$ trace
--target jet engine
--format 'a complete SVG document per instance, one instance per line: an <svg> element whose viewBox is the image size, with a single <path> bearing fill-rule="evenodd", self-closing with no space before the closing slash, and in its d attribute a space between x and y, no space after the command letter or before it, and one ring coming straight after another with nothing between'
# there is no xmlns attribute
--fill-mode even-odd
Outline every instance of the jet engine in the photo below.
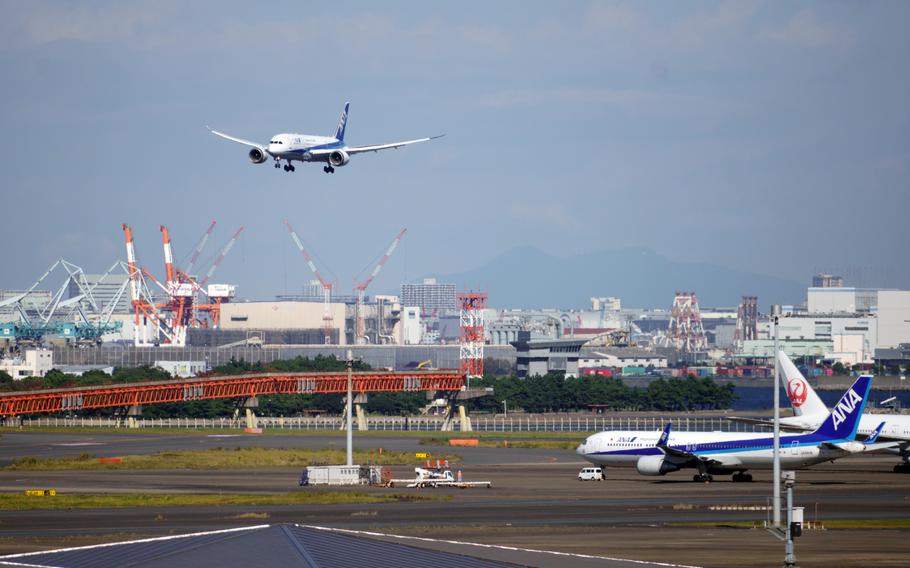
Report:
<svg viewBox="0 0 910 568"><path fill-rule="evenodd" d="M334 167L340 167L345 165L349 163L350 159L350 155L343 150L335 150L329 154L329 160L330 164Z"/></svg>
<svg viewBox="0 0 910 568"><path fill-rule="evenodd" d="M260 164L264 162L269 158L269 154L264 150L260 148L255 147L250 150L248 155L251 161L255 164Z"/></svg>
<svg viewBox="0 0 910 568"><path fill-rule="evenodd" d="M636 464L636 468L639 474L653 476L660 476L670 472L677 471L681 468L677 465L667 461L664 455L652 455L648 456L643 456L639 458Z"/></svg>

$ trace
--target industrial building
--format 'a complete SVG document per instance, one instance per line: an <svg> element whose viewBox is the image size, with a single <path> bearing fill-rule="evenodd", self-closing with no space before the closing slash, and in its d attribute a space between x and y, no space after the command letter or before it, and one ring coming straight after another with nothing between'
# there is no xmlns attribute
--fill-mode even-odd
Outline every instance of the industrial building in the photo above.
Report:
<svg viewBox="0 0 910 568"><path fill-rule="evenodd" d="M516 351L516 375L520 378L542 375L552 372L562 372L567 377L577 377L579 370L579 357L582 346L587 340L581 339L532 339L530 332L523 331L519 333L519 340L512 344Z"/></svg>
<svg viewBox="0 0 910 568"><path fill-rule="evenodd" d="M4 358L0 358L0 370L9 374L12 378L17 380L27 377L44 377L53 367L53 354L51 350L45 349L28 349L23 354L12 357Z"/></svg>
<svg viewBox="0 0 910 568"><path fill-rule="evenodd" d="M636 367L644 367L663 368L667 367L667 357L652 351L631 347L606 347L594 349L581 349L578 362L579 369L589 368L594 369Z"/></svg>

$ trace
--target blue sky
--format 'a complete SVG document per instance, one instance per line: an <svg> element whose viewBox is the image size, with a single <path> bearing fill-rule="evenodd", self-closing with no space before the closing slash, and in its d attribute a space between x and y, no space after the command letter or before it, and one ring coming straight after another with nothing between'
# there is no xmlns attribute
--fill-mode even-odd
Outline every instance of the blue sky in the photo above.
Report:
<svg viewBox="0 0 910 568"><path fill-rule="evenodd" d="M902 2L615 2L310 3L275 1L267 5L245 2L32 2L6 5L0 26L0 99L3 266L0 287L26 287L59 257L97 272L124 256L120 222L133 225L142 262L161 274L159 223L170 227L178 259L187 253L212 219L218 220L215 243L223 243L240 224L247 229L215 279L239 283L241 295L260 297L296 291L309 274L280 222L287 216L344 292L402 226L409 229L401 248L374 284L375 291L394 290L403 279L469 270L516 246L531 245L561 257L623 246L646 246L673 260L708 262L806 282L814 271L842 271L854 284L910 287L907 222L910 203L910 34L906 33L910 4ZM295 174L249 163L244 148L208 135L204 125L263 142L277 132L332 133L344 100L352 101L347 137L355 145L446 133L438 142L357 158L329 177L318 166L298 167Z"/></svg>

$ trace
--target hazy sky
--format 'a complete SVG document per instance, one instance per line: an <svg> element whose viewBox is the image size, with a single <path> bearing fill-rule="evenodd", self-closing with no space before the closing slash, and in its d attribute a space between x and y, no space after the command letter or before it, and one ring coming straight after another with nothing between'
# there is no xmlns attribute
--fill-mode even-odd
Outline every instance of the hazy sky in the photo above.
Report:
<svg viewBox="0 0 910 568"><path fill-rule="evenodd" d="M674 260L710 262L806 282L815 271L832 270L868 285L910 286L910 111L910 2L549 2L367 3L277 2L7 2L0 20L0 145L2 201L0 287L27 287L53 260L63 257L95 273L124 255L120 222L133 225L141 262L162 274L159 224L170 227L178 260L186 255L212 219L219 223L208 257L241 224L247 229L215 279L238 283L242 295L265 297L297 289L309 275L281 222L288 216L344 292L402 226L410 231L372 291L393 290L403 279L468 270L517 245L532 245L561 256L624 246L646 246ZM351 144L370 144L447 133L441 141L359 157L330 177L317 165L298 166L295 174L248 162L245 148L209 135L204 124L263 143L277 132L332 133L344 100L352 101L346 137Z"/></svg>

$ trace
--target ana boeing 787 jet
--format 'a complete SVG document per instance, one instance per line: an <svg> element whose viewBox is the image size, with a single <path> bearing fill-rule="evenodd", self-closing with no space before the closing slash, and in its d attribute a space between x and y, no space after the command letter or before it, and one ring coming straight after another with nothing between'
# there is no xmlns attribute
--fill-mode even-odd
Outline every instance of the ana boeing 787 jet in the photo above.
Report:
<svg viewBox="0 0 910 568"><path fill-rule="evenodd" d="M303 134L285 133L274 135L266 145L239 138L208 128L214 135L251 147L248 157L255 164L261 164L273 157L275 169L281 167L283 159L286 163L282 166L286 172L295 172L294 161L309 162L325 162L323 169L326 173L334 173L335 168L347 165L354 154L397 148L442 137L442 135L384 144L364 146L348 146L345 141L345 132L348 115L349 103L346 103L334 136L323 136Z"/></svg>

